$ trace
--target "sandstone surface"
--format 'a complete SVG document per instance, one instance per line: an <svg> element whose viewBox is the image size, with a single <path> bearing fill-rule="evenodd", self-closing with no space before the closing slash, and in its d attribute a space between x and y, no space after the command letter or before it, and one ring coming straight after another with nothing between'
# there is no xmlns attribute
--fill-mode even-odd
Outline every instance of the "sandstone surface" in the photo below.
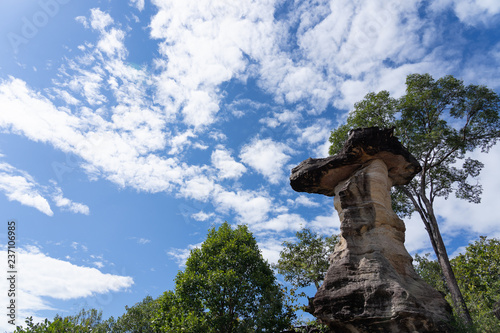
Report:
<svg viewBox="0 0 500 333"><path fill-rule="evenodd" d="M320 288L311 303L309 311L336 332L366 333L371 332L447 332L451 314L451 309L441 294L423 281L413 269L411 257L404 247L405 225L391 209L390 186L406 184L420 171L420 166L392 134L392 130L370 128L356 130L352 132L342 152L326 159L308 159L292 170L291 185L295 190L335 196L334 204L341 221L341 234L340 241L330 259L330 267Z"/></svg>

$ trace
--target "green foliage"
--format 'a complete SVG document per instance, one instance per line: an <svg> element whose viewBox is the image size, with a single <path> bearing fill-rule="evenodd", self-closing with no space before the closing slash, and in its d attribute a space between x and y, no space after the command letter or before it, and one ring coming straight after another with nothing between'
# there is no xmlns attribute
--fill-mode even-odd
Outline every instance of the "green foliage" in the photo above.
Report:
<svg viewBox="0 0 500 333"><path fill-rule="evenodd" d="M17 326L15 333L31 333L52 332L56 333L61 332L75 333L73 332L84 333L90 332L103 333L108 332L106 325L101 323L102 317L102 311L98 311L94 309L87 310L83 309L76 315L62 318L57 314L52 322L47 319L40 323L34 323L32 317L25 319L26 329L21 326Z"/></svg>
<svg viewBox="0 0 500 333"><path fill-rule="evenodd" d="M311 321L306 321L300 324L301 325L296 325L291 332L302 333L308 333L312 332L317 333L327 333L332 331L327 327L329 326L320 323L316 320L309 320Z"/></svg>
<svg viewBox="0 0 500 333"><path fill-rule="evenodd" d="M434 288L444 294L448 294L449 292L445 282L443 274L438 262L434 260L429 260L430 254L428 253L422 257L415 253L414 262L414 267L418 275Z"/></svg>
<svg viewBox="0 0 500 333"><path fill-rule="evenodd" d="M488 239L482 236L480 239L467 247L465 254L461 254L455 258L451 260L458 282L460 288L469 307L472 316L477 324L480 332L500 332L500 321L493 315L492 310L494 303L500 300L500 241L497 239Z"/></svg>
<svg viewBox="0 0 500 333"><path fill-rule="evenodd" d="M47 332L52 333L52 332L57 333L57 332L66 333L66 332L71 333L75 331L75 325L67 319L55 318L53 322L51 322L47 319L43 322L34 324L32 316L25 320L26 328L21 326L17 326L15 333L43 333Z"/></svg>
<svg viewBox="0 0 500 333"><path fill-rule="evenodd" d="M151 333L156 332L152 324L160 306L157 300L155 300L150 296L146 296L142 301L137 303L131 307L125 306L126 312L114 322L111 318L109 325L114 333L128 332L145 333Z"/></svg>
<svg viewBox="0 0 500 333"><path fill-rule="evenodd" d="M313 283L318 290L329 266L329 257L338 241L338 236L334 235L329 237L325 237L321 236L307 228L305 228L296 233L297 241L293 242L283 241L283 249L280 253L280 258L274 266L287 282L291 283L294 290L312 285Z"/></svg>
<svg viewBox="0 0 500 333"><path fill-rule="evenodd" d="M408 76L406 94L398 99L391 98L387 91L367 94L363 100L355 104L354 109L348 116L346 124L341 125L330 134L330 154L334 154L340 150L347 139L350 129L375 126L395 129L395 134L419 161L423 168L422 173L412 182L411 187L418 192L422 189L429 189L427 194L431 202L437 197L442 196L446 198L453 192L459 198L476 203L480 202L481 186L470 180L478 176L483 164L477 160L467 158L461 168L455 165L456 161L464 159L464 153L480 149L487 152L500 138L500 119L499 115L500 99L496 93L486 87L474 85L464 86L463 82L449 75L435 81L429 74L413 74ZM395 211L404 217L412 213L416 208L412 201L400 194L392 198L396 200Z"/></svg>
<svg viewBox="0 0 500 333"><path fill-rule="evenodd" d="M496 333L500 332L500 321L493 315L492 311L494 303L500 299L500 241L497 239L488 239L485 237L480 237L480 239L468 245L464 254L461 254L450 261L456 277L457 281L474 321L474 326L471 328L465 328L460 326L460 322L455 323L457 327L457 331L468 332L472 331L477 332L485 332ZM447 298L450 298L449 292L443 282L443 275L437 262L429 260L427 254L424 258L417 255L415 257L415 268L418 274L428 283L438 290L447 294Z"/></svg>
<svg viewBox="0 0 500 333"><path fill-rule="evenodd" d="M350 129L374 126L395 128L395 134L421 164L422 170L408 185L395 187L392 191L393 209L401 216L408 216L415 212L419 214L428 233L451 295L455 309L466 324L470 324L471 319L462 296L455 280L440 232L434 207L436 197L448 198L453 192L456 197L474 203L479 203L482 189L476 178L484 165L476 159L465 158L466 153L479 149L485 153L500 139L500 98L495 92L483 86L471 85L465 86L462 81L448 75L435 81L429 74L412 74L407 76L406 85L406 94L398 99L391 98L388 92L370 93L360 102L355 104L355 109L348 115L347 122L330 133L330 155L338 152L347 138ZM458 161L464 161L461 166Z"/></svg>
<svg viewBox="0 0 500 333"><path fill-rule="evenodd" d="M192 250L186 264L186 269L177 275L175 292L167 292L159 299L160 313L154 320L158 331L167 332L187 331L196 332L277 332L290 326L293 315L285 303L285 295L277 282L269 265L262 257L255 239L245 226L238 226L234 231L226 221L218 229L212 228L201 248Z"/></svg>

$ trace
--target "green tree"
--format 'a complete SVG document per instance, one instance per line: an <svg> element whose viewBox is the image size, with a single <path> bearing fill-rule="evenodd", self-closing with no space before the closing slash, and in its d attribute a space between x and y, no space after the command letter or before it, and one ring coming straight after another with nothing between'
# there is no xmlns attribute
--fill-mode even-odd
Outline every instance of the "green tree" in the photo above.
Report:
<svg viewBox="0 0 500 333"><path fill-rule="evenodd" d="M468 245L464 254L462 254L451 260L460 288L462 291L466 302L477 325L479 332L500 332L500 321L493 315L492 311L494 303L500 300L500 241L497 239L488 239L485 237L481 237L478 241Z"/></svg>
<svg viewBox="0 0 500 333"><path fill-rule="evenodd" d="M437 290L444 294L449 294L443 274L438 262L434 260L429 260L430 253L425 254L427 255L421 256L415 253L414 260L414 266L415 270L419 276L423 278L427 283Z"/></svg>
<svg viewBox="0 0 500 333"><path fill-rule="evenodd" d="M303 292L297 294L297 290L306 287L313 285L318 289L323 281L326 273L329 267L329 257L338 241L338 235L333 235L328 237L319 235L308 228L304 228L296 233L296 240L292 242L287 241L283 242L283 248L280 254L280 258L277 263L272 266L283 276L286 281L293 285L289 292L293 303L297 302L297 297L309 297ZM315 321L299 321L295 323L295 331L299 332L306 331L314 327L320 332L327 331L327 327ZM294 308L307 311L307 306L302 305Z"/></svg>
<svg viewBox="0 0 500 333"><path fill-rule="evenodd" d="M44 332L65 333L63 332L72 333L76 332L81 333L93 332L98 333L104 333L109 332L107 325L102 322L102 312L95 309L86 310L82 309L79 313L73 316L62 317L58 315L56 315L53 321L46 319L42 322L38 323L34 323L32 317L25 319L26 329L21 326L17 326L15 333L40 333Z"/></svg>
<svg viewBox="0 0 500 333"><path fill-rule="evenodd" d="M487 332L496 333L500 332L500 322L494 315L492 311L495 303L500 300L500 241L497 239L488 239L485 237L480 237L480 239L468 245L465 250L465 253L459 255L451 260L451 264L456 276L458 284L462 292L475 324L472 330L479 332ZM442 282L444 278L439 265L436 261L429 260L429 254L424 257L415 255L415 269L425 281L444 293L450 298L449 291Z"/></svg>
<svg viewBox="0 0 500 333"><path fill-rule="evenodd" d="M26 328L22 326L17 326L14 332L17 333L47 333L45 332L54 333L71 333L75 332L76 328L74 324L65 318L56 317L53 322L52 322L47 319L40 323L34 323L33 319L34 318L30 317L25 320ZM82 330L81 332L87 332Z"/></svg>
<svg viewBox="0 0 500 333"><path fill-rule="evenodd" d="M394 210L404 217L416 211L421 218L428 233L439 264L442 269L455 309L466 324L471 324L471 318L451 267L444 243L439 230L434 204L436 197L447 198L453 192L459 198L475 203L480 203L481 187L475 180L484 164L465 155L478 149L484 152L488 151L498 140L500 136L499 97L495 92L483 86L473 85L465 86L462 81L448 75L435 81L429 74L410 74L406 81L406 94L399 99L391 98L387 91L367 94L361 102L356 103L346 122L331 133L330 154L338 152L347 138L349 130L353 128L376 126L389 128L395 127L395 134L419 161L422 167L422 172L418 174L409 185L395 187L393 194Z"/></svg>
<svg viewBox="0 0 500 333"><path fill-rule="evenodd" d="M312 285L314 285L317 290L320 286L329 267L329 257L338 241L338 236L335 235L327 237L319 235L308 228L304 228L296 233L297 241L291 242L287 241L283 242L283 249L280 253L280 258L274 268L284 277L285 281L290 282L294 290Z"/></svg>
<svg viewBox="0 0 500 333"><path fill-rule="evenodd" d="M125 306L126 312L116 320L116 322L111 321L112 332L117 333L125 332L146 333L151 333L156 332L152 323L160 307L159 302L150 296L146 296L142 301L137 303L131 307Z"/></svg>
<svg viewBox="0 0 500 333"><path fill-rule="evenodd" d="M159 326L159 331L172 332L184 330L191 332L277 332L289 327L294 315L285 303L285 296L276 279L268 263L263 259L255 239L245 226L238 226L235 230L226 222L217 229L212 228L201 248L192 250L186 264L185 270L178 273L176 280L175 292L167 292L160 299L160 313L155 319L155 325Z"/></svg>

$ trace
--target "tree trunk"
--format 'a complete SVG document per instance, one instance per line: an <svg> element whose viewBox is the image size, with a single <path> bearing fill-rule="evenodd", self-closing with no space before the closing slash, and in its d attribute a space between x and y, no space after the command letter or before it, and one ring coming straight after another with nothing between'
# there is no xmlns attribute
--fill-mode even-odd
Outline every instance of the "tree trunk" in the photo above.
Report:
<svg viewBox="0 0 500 333"><path fill-rule="evenodd" d="M472 326L472 319L469 312L459 287L450 263L448 255L440 233L437 221L431 207L431 210L428 206L427 213L429 219L428 224L431 228L426 228L433 242L435 252L447 285L450 292L454 307L463 322L468 326Z"/></svg>
<svg viewBox="0 0 500 333"><path fill-rule="evenodd" d="M473 322L453 272L445 246L441 236L436 218L432 207L432 203L421 193L415 191L415 195L420 199L417 201L408 188L401 186L400 188L411 200L416 210L420 215L422 220L429 235L431 243L436 255L448 288L449 289L454 307L461 319L467 326L471 326ZM421 205L422 201L425 205Z"/></svg>

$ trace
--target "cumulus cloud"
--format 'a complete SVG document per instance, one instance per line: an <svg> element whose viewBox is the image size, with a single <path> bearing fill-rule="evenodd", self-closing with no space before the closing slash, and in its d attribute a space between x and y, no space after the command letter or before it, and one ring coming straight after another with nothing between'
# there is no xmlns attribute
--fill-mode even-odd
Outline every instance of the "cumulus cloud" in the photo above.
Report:
<svg viewBox="0 0 500 333"><path fill-rule="evenodd" d="M267 238L258 242L259 250L260 248L263 258L271 264L276 264L280 257L280 253L283 248L282 244L285 239L271 238Z"/></svg>
<svg viewBox="0 0 500 333"><path fill-rule="evenodd" d="M287 231L297 231L307 226L307 222L304 218L297 214L290 214L281 214L269 220L254 224L250 227L257 232L266 231L282 232Z"/></svg>
<svg viewBox="0 0 500 333"><path fill-rule="evenodd" d="M340 233L340 222L339 217L337 211L333 207L333 202L331 207L332 211L330 215L318 215L309 223L309 227L313 230L321 234L326 235L332 235Z"/></svg>
<svg viewBox="0 0 500 333"><path fill-rule="evenodd" d="M318 207L321 205L320 204L312 199L310 195L299 195L295 200L289 199L288 198L287 203L296 207L302 206L307 207Z"/></svg>
<svg viewBox="0 0 500 333"><path fill-rule="evenodd" d="M185 197L190 198L201 201L207 201L211 196L215 188L215 184L213 180L205 176L199 175L201 176L196 176L186 180L180 190L180 194Z"/></svg>
<svg viewBox="0 0 500 333"><path fill-rule="evenodd" d="M470 203L465 200L460 200L451 195L448 200L441 198L436 198L436 214L440 215L442 226L442 232L453 235L462 230L469 234L478 236L483 235L491 237L500 237L500 227L495 211L498 205L498 189L500 185L500 180L497 176L497 165L500 158L500 146L496 145L487 153L476 152L472 156L483 162L485 166L480 175L479 181L483 188L483 192L481 196L481 204L476 204Z"/></svg>
<svg viewBox="0 0 500 333"><path fill-rule="evenodd" d="M62 300L76 299L99 294L104 294L123 291L131 287L135 283L131 277L103 273L95 268L74 265L66 261L53 258L41 252L39 248L32 246L18 248L17 253L19 264L19 270L22 274L22 282L17 285L18 297L19 301L18 318L28 317L40 311L53 309L51 299ZM7 250L3 248L0 252L0 257L6 262ZM1 279L0 285L4 290L8 289L6 279ZM2 297L4 305L7 300L7 293ZM3 326L2 329L10 329ZM7 322L2 320L2 324Z"/></svg>
<svg viewBox="0 0 500 333"><path fill-rule="evenodd" d="M191 215L191 217L198 221L205 221L214 216L216 214L212 213L207 213L203 211L201 211L197 213Z"/></svg>
<svg viewBox="0 0 500 333"><path fill-rule="evenodd" d="M276 184L280 182L284 177L283 168L286 163L290 160L290 155L287 155L293 152L292 149L283 143L274 141L270 138L266 139L254 138L252 142L241 148L240 157L242 161L250 166L269 180L271 183Z"/></svg>
<svg viewBox="0 0 500 333"><path fill-rule="evenodd" d="M219 171L218 178L225 179L238 179L242 174L246 172L246 167L242 164L234 160L229 151L222 146L218 146L217 149L212 152L211 159L212 163Z"/></svg>
<svg viewBox="0 0 500 333"><path fill-rule="evenodd" d="M257 223L265 221L272 209L272 200L267 193L258 191L244 190L230 191L223 188L218 184L212 201L216 205L216 209L223 213L227 213L232 212L236 213L237 219L238 222L251 225Z"/></svg>
<svg viewBox="0 0 500 333"><path fill-rule="evenodd" d="M90 26L94 29L102 32L106 29L105 28L114 23L114 21L112 17L107 13L102 11L98 8L91 9Z"/></svg>
<svg viewBox="0 0 500 333"><path fill-rule="evenodd" d="M500 5L497 1L491 0L441 0L433 2L431 6L434 10L441 11L450 7L452 8L459 19L465 23L470 25L485 24L489 24L500 12Z"/></svg>
<svg viewBox="0 0 500 333"><path fill-rule="evenodd" d="M109 56L117 55L121 58L125 56L126 50L123 42L124 42L125 35L124 31L117 29L113 28L108 32L102 35L102 38L98 42L97 47Z"/></svg>
<svg viewBox="0 0 500 333"><path fill-rule="evenodd" d="M256 12L261 6L257 3L225 3L223 7L212 1L204 1L193 4L181 1L169 2L156 0L152 2L158 7L158 12L153 18L151 24L151 33L152 37L162 40L160 48L161 55L168 59L158 82L159 102L172 112L182 114L184 123L198 128L212 124L216 119L219 108L220 98L217 92L217 86L233 78L239 78L245 70L246 62L241 47L241 40L245 38L251 33L248 29L256 18ZM242 17L248 18L242 21Z"/></svg>

